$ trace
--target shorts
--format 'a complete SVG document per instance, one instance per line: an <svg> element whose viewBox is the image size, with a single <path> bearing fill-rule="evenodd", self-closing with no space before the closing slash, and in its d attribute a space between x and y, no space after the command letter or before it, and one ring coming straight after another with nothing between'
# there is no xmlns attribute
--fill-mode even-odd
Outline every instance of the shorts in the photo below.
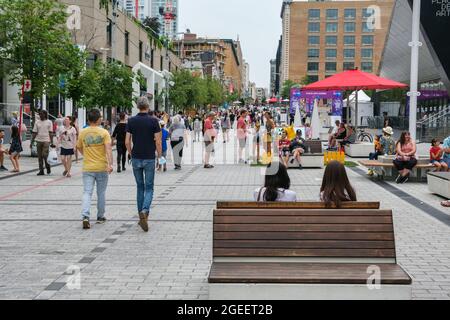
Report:
<svg viewBox="0 0 450 320"><path fill-rule="evenodd" d="M287 157L291 155L291 153L289 149L283 149L279 152L279 156L282 157Z"/></svg>
<svg viewBox="0 0 450 320"><path fill-rule="evenodd" d="M214 142L212 141L204 141L205 145L205 151L208 153L213 153L215 152L214 147Z"/></svg>
<svg viewBox="0 0 450 320"><path fill-rule="evenodd" d="M444 163L446 163L450 168L450 157L444 157L443 159Z"/></svg>
<svg viewBox="0 0 450 320"><path fill-rule="evenodd" d="M405 169L412 170L417 164L417 160L413 158L408 161L404 161L398 160L397 159L393 161L394 167L399 171L401 171Z"/></svg>
<svg viewBox="0 0 450 320"><path fill-rule="evenodd" d="M430 162L432 164L437 163L441 164L445 164L446 162L442 159L438 160L434 159L431 159Z"/></svg>
<svg viewBox="0 0 450 320"><path fill-rule="evenodd" d="M60 155L63 156L69 156L74 155L74 149L66 149L61 147Z"/></svg>
<svg viewBox="0 0 450 320"><path fill-rule="evenodd" d="M241 148L245 148L246 146L246 139L239 139L239 147Z"/></svg>

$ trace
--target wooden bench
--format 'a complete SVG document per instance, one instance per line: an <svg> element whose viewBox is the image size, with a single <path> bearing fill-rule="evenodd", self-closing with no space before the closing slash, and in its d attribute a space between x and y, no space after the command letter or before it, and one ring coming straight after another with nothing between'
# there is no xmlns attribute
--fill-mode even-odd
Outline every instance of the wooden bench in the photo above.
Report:
<svg viewBox="0 0 450 320"><path fill-rule="evenodd" d="M369 169L373 169L377 174L377 178L381 180L388 179L394 179L397 177L398 173L394 166L393 162L383 162L376 160L361 160L357 162ZM428 171L434 169L433 165L426 163L418 163L414 168L412 173L412 177L415 177L417 181L423 181L427 177L423 175Z"/></svg>
<svg viewBox="0 0 450 320"><path fill-rule="evenodd" d="M327 209L324 202L304 201L306 202L256 202L238 201L240 202L232 201L218 201L217 204L217 209L280 209ZM342 202L341 209L380 209L380 202ZM336 209L336 207L333 207L329 209Z"/></svg>
<svg viewBox="0 0 450 320"><path fill-rule="evenodd" d="M275 300L280 299L411 299L411 278L396 262L395 241L392 214L392 210L362 209L294 209L265 208L251 209L232 208L224 209L214 209L213 234L213 260L208 280L210 299L256 300L261 299ZM374 269L379 274L380 288L376 289L368 286ZM231 206L229 202L222 202L220 207Z"/></svg>

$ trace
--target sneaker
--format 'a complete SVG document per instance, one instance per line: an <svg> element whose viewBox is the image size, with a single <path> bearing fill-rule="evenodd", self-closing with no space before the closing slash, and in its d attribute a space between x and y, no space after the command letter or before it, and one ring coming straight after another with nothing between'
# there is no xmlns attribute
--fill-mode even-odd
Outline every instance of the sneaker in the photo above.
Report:
<svg viewBox="0 0 450 320"><path fill-rule="evenodd" d="M90 229L91 226L90 225L89 219L85 218L82 223L83 225L83 229L85 230Z"/></svg>
<svg viewBox="0 0 450 320"><path fill-rule="evenodd" d="M8 171L8 169L6 167L2 166L0 166L0 171Z"/></svg>
<svg viewBox="0 0 450 320"><path fill-rule="evenodd" d="M148 224L148 214L144 212L140 212L139 215L140 220L138 224L144 230L142 231L148 232L149 229Z"/></svg>
<svg viewBox="0 0 450 320"><path fill-rule="evenodd" d="M402 179L401 184L407 183L406 182L410 179L408 178L410 177L406 176Z"/></svg>
<svg viewBox="0 0 450 320"><path fill-rule="evenodd" d="M126 167L122 167L122 171L126 171Z"/></svg>
<svg viewBox="0 0 450 320"><path fill-rule="evenodd" d="M103 224L108 220L104 217L100 218L97 219L97 224Z"/></svg>
<svg viewBox="0 0 450 320"><path fill-rule="evenodd" d="M399 184L402 178L403 177L399 174L396 179L395 181L398 185Z"/></svg>
<svg viewBox="0 0 450 320"><path fill-rule="evenodd" d="M374 171L371 169L369 169L367 175L369 176L373 176L374 175Z"/></svg>
<svg viewBox="0 0 450 320"><path fill-rule="evenodd" d="M303 166L300 164L298 168L299 170L303 170Z"/></svg>
<svg viewBox="0 0 450 320"><path fill-rule="evenodd" d="M209 165L205 165L204 168L206 169L210 169L214 168L214 166L207 164Z"/></svg>
<svg viewBox="0 0 450 320"><path fill-rule="evenodd" d="M47 174L50 175L51 173L51 168L49 167L47 167Z"/></svg>
<svg viewBox="0 0 450 320"><path fill-rule="evenodd" d="M62 175L65 176L66 176L68 172L65 170Z"/></svg>
<svg viewBox="0 0 450 320"><path fill-rule="evenodd" d="M38 176L44 176L44 174L45 176L44 171L39 171L37 175Z"/></svg>
<svg viewBox="0 0 450 320"><path fill-rule="evenodd" d="M120 167L117 169L117 173L121 173L121 171Z"/></svg>

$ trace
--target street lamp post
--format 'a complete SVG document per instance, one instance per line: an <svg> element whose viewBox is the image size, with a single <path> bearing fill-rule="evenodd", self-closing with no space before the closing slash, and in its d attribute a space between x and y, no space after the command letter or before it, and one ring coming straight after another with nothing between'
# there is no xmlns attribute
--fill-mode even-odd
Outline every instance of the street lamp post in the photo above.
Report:
<svg viewBox="0 0 450 320"><path fill-rule="evenodd" d="M417 124L416 126L417 116L417 99L420 94L418 90L418 79L419 57L419 48L423 45L420 41L420 22L421 0L414 0L413 6L412 29L412 41L408 44L411 48L411 63L410 86L410 92L407 93L410 98L409 121L409 129L412 139L416 140Z"/></svg>

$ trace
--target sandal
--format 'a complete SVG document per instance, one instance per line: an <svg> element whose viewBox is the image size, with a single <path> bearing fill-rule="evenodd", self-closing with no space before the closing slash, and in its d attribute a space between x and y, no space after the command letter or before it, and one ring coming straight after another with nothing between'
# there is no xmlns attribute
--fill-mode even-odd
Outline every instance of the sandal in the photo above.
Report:
<svg viewBox="0 0 450 320"><path fill-rule="evenodd" d="M450 207L450 200L445 201L441 202L441 205L444 207Z"/></svg>

